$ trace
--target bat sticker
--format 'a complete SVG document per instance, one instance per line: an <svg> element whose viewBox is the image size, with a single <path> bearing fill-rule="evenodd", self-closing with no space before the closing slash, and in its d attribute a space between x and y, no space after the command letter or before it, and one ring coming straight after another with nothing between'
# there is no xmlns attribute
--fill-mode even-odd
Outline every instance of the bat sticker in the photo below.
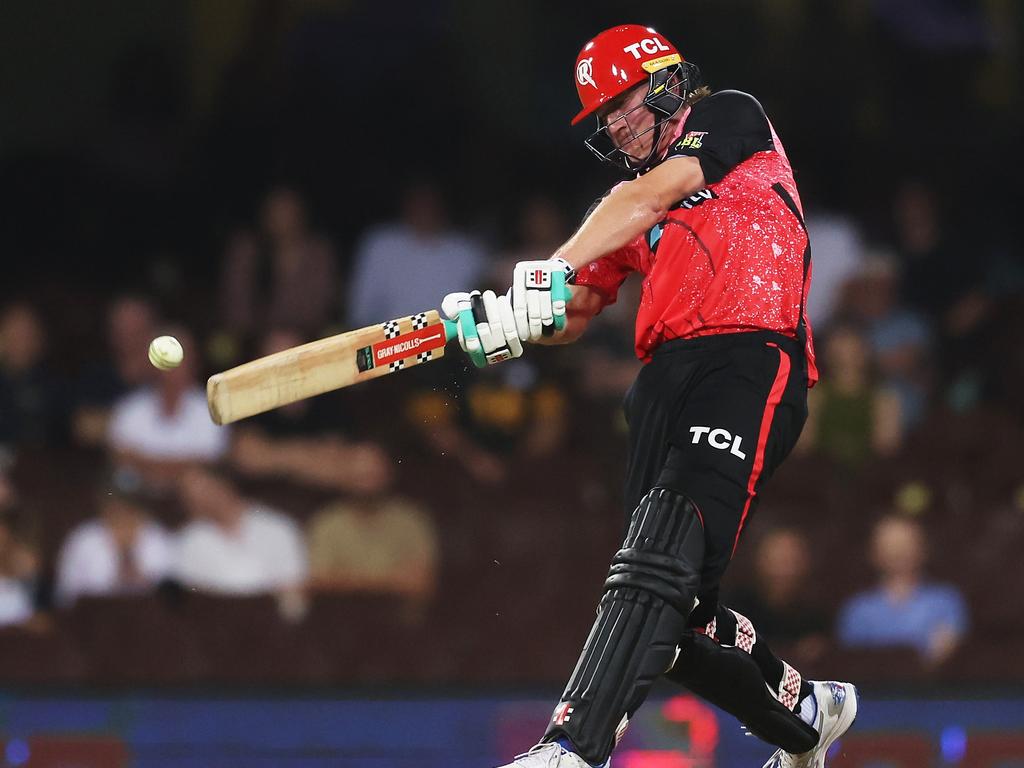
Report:
<svg viewBox="0 0 1024 768"><path fill-rule="evenodd" d="M374 367L372 349L370 345L356 350L356 361L359 372L366 372Z"/></svg>
<svg viewBox="0 0 1024 768"><path fill-rule="evenodd" d="M418 329L372 345L372 353L369 367L376 367L416 355L415 354L445 346L446 337L443 325L439 323Z"/></svg>

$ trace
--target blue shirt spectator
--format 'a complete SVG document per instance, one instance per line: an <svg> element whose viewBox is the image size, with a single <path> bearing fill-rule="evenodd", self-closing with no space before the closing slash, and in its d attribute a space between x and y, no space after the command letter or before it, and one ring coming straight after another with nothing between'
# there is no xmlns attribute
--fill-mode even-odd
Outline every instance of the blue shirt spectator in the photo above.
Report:
<svg viewBox="0 0 1024 768"><path fill-rule="evenodd" d="M437 305L441 298L455 286L475 285L486 267L486 253L473 239L449 228L445 209L439 191L429 184L416 184L404 192L402 217L399 221L376 228L367 233L356 250L348 297L347 316L350 327L357 328L412 314Z"/></svg>
<svg viewBox="0 0 1024 768"><path fill-rule="evenodd" d="M904 517L888 516L879 521L874 530L872 542L872 557L880 576L878 587L852 597L840 611L838 633L841 644L848 647L908 646L917 649L928 662L940 663L950 656L968 630L968 612L963 597L955 587L924 582L923 573L926 549L922 527L915 521Z"/></svg>
<svg viewBox="0 0 1024 768"><path fill-rule="evenodd" d="M842 644L851 647L912 646L925 655L929 652L931 639L936 632L948 631L957 636L963 635L968 627L968 614L964 599L955 588L947 585L920 585L910 594L901 599L894 597L881 588L856 595L844 607L839 618L839 634Z"/></svg>

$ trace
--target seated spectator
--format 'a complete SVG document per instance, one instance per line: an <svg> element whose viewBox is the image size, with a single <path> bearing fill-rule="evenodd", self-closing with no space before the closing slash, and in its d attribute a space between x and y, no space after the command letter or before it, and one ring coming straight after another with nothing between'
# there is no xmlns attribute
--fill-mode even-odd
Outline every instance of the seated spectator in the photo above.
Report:
<svg viewBox="0 0 1024 768"><path fill-rule="evenodd" d="M22 521L19 514L16 495L6 475L0 473L0 626L20 625L30 622L35 614L35 600L39 571L39 560L37 552L26 541L22 531Z"/></svg>
<svg viewBox="0 0 1024 768"><path fill-rule="evenodd" d="M259 232L244 230L235 234L226 253L221 289L223 320L228 331L245 339L269 327L284 325L312 335L321 332L330 321L336 298L337 272L334 252L329 240L311 230L305 203L295 189L282 186L272 190L263 201Z"/></svg>
<svg viewBox="0 0 1024 768"><path fill-rule="evenodd" d="M59 603L69 604L82 595L119 595L145 592L152 589L171 572L173 548L171 536L147 514L141 478L130 472L113 472L110 483L101 489L98 496L99 513L95 518L85 521L70 532L60 551L57 564L56 596Z"/></svg>
<svg viewBox="0 0 1024 768"><path fill-rule="evenodd" d="M751 619L755 626L775 643L792 647L805 661L818 657L824 652L827 640L829 621L820 609L809 600L810 549L806 537L796 529L780 527L763 534L758 543L754 559L755 570L754 579L750 585L732 593L726 601L729 606Z"/></svg>
<svg viewBox="0 0 1024 768"><path fill-rule="evenodd" d="M48 444L65 436L66 416L59 379L50 371L46 362L46 334L36 311L26 303L17 303L7 307L0 317L0 445L12 446Z"/></svg>
<svg viewBox="0 0 1024 768"><path fill-rule="evenodd" d="M809 414L799 444L801 450L817 450L852 468L857 468L872 455L888 455L898 450L903 437L899 398L892 392L875 383L867 338L859 326L849 321L833 326L826 338L822 358L822 379L809 393L808 402Z"/></svg>
<svg viewBox="0 0 1024 768"><path fill-rule="evenodd" d="M230 429L215 425L210 418L204 390L197 384L198 349L190 333L182 329L172 329L167 332L177 337L185 351L184 361L177 368L160 372L154 384L131 393L117 401L112 412L108 430L108 445L114 452L119 465L132 467L141 474L147 484L158 489L166 488L173 482L185 463L196 461L216 461L227 452Z"/></svg>
<svg viewBox="0 0 1024 768"><path fill-rule="evenodd" d="M249 477L275 477L305 486L350 492L369 492L389 479L391 464L384 452L374 443L350 441L341 436L348 426L331 396L305 399L273 410L242 422L236 429L230 457L233 468ZM267 334L260 351L260 355L268 355L303 343L303 338L293 331L276 329Z"/></svg>
<svg viewBox="0 0 1024 768"><path fill-rule="evenodd" d="M311 585L320 589L349 592L367 592L393 594L422 603L432 597L436 583L439 543L434 523L423 509L410 501L380 495L364 496L329 504L311 520L308 527L310 554Z"/></svg>
<svg viewBox="0 0 1024 768"><path fill-rule="evenodd" d="M931 385L929 353L933 340L932 330L925 315L898 304L898 275L895 257L884 251L876 251L867 253L863 270L846 285L848 309L864 323L881 383L898 397L904 432L917 426L924 417Z"/></svg>
<svg viewBox="0 0 1024 768"><path fill-rule="evenodd" d="M470 477L485 485L494 486L507 480L510 460L553 459L567 436L568 410L564 390L552 381L541 379L538 368L524 358L477 371L458 399L449 399L446 394L436 391L421 391L409 397L405 406L410 424L420 431L428 446L437 454L457 461Z"/></svg>
<svg viewBox="0 0 1024 768"><path fill-rule="evenodd" d="M973 254L971 259L964 259L965 244L954 241L954 234L963 237L956 228L948 226L953 219L939 205L945 200L930 186L917 179L906 179L895 187L892 206L897 254L901 264L901 302L929 316L939 331L953 336L962 335L980 320L987 310L989 300L983 289L988 254L977 243L967 249ZM961 315L966 322L956 321Z"/></svg>
<svg viewBox="0 0 1024 768"><path fill-rule="evenodd" d="M419 182L404 190L400 220L371 230L357 247L353 262L353 273L347 300L349 327L357 328L378 323L436 306L442 297L456 287L477 285L485 266L485 253L471 238L449 226L444 203L439 189L431 183ZM401 288L397 289L396 276L400 276Z"/></svg>
<svg viewBox="0 0 1024 768"><path fill-rule="evenodd" d="M828 326L833 313L840 304L840 295L847 280L860 272L864 260L862 234L856 221L847 215L839 212L820 207L807 213L806 224L813 247L814 254L813 289L808 295L806 308L815 328L824 328ZM801 183L801 191L804 199L816 201L820 199Z"/></svg>
<svg viewBox="0 0 1024 768"><path fill-rule="evenodd" d="M107 316L107 338L108 356L89 366L79 380L73 424L75 437L83 444L94 445L103 443L111 408L117 400L133 390L153 381L158 371L149 363L147 351L150 341L157 336L157 312L152 302L140 296L124 295L114 299L109 308Z"/></svg>
<svg viewBox="0 0 1024 768"><path fill-rule="evenodd" d="M924 576L926 546L922 529L919 523L905 517L889 516L879 521L875 528L872 543L872 559L879 573L879 585L874 589L856 595L843 606L839 617L838 632L840 642L847 647L909 646L917 649L928 662L939 663L949 657L960 643L968 628L967 608L960 592L953 586L928 583Z"/></svg>
<svg viewBox="0 0 1024 768"><path fill-rule="evenodd" d="M634 351L635 337L635 313L631 308L640 304L642 281L638 275L630 275L620 287L617 301L603 309L590 324L580 342L580 347L583 351L581 384L584 393L611 406L617 417L621 412L622 393L628 390L635 380L642 366Z"/></svg>
<svg viewBox="0 0 1024 768"><path fill-rule="evenodd" d="M307 574L305 546L299 527L287 516L241 496L234 484L223 472L195 465L186 470L180 480L181 498L191 520L180 532L175 572L182 584L217 593L241 595L291 591L303 585Z"/></svg>

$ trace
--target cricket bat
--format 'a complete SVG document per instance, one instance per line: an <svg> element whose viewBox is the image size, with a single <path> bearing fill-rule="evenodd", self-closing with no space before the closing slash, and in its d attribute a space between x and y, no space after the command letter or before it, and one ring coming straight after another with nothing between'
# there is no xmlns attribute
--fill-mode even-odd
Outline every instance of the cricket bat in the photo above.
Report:
<svg viewBox="0 0 1024 768"><path fill-rule="evenodd" d="M207 398L211 418L218 425L228 424L284 405L441 358L448 340L457 336L457 327L454 322L442 319L436 309L322 339L264 357L211 376L207 383Z"/></svg>

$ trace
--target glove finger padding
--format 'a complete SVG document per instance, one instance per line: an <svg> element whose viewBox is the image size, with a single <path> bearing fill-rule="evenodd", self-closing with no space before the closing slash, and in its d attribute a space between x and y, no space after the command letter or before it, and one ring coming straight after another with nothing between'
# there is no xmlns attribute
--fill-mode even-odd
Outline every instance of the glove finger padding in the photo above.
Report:
<svg viewBox="0 0 1024 768"><path fill-rule="evenodd" d="M497 297L493 291L449 293L442 302L441 309L448 318L453 319L460 345L476 367L480 368L522 355L523 347L518 335L516 321L508 295Z"/></svg>
<svg viewBox="0 0 1024 768"><path fill-rule="evenodd" d="M519 358L523 353L523 346L517 331L517 323L512 309L510 300L508 295L504 295L497 298L497 304L505 338L505 342L509 349L513 358Z"/></svg>
<svg viewBox="0 0 1024 768"><path fill-rule="evenodd" d="M526 296L526 303L528 316L529 334L529 339L534 342L541 337L543 325L540 312L540 291L536 290L528 290Z"/></svg>
<svg viewBox="0 0 1024 768"><path fill-rule="evenodd" d="M567 322L567 305L572 296L571 290L566 283L566 274L557 271L552 274L552 283L551 294L553 321L556 331L561 331L565 329Z"/></svg>
<svg viewBox="0 0 1024 768"><path fill-rule="evenodd" d="M461 312L471 310L471 296L469 292L453 292L446 295L441 303L441 311L449 320L456 321L460 320ZM460 346L465 352L469 352L466 341L465 330L461 322L457 322L458 338Z"/></svg>
<svg viewBox="0 0 1024 768"><path fill-rule="evenodd" d="M474 296L472 300L473 304L474 316L477 322L477 327L482 346L482 351L486 354L493 352L495 348L504 344L504 338L501 332L500 319L496 311L492 312L494 299L494 293L486 290L483 294Z"/></svg>
<svg viewBox="0 0 1024 768"><path fill-rule="evenodd" d="M557 258L548 260L523 261L516 264L513 274L513 283L510 297L519 337L522 341L537 341L543 336L550 336L565 329L567 304L572 295L566 285L571 279L574 271L564 259Z"/></svg>
<svg viewBox="0 0 1024 768"><path fill-rule="evenodd" d="M486 323L488 330L488 340L484 347L487 364L494 364L512 358L519 357L522 353L522 346L518 338L510 305L506 296L498 297L491 291L486 291L481 297L479 305L482 309L486 322L477 324L481 330ZM510 336L516 345L510 344Z"/></svg>

